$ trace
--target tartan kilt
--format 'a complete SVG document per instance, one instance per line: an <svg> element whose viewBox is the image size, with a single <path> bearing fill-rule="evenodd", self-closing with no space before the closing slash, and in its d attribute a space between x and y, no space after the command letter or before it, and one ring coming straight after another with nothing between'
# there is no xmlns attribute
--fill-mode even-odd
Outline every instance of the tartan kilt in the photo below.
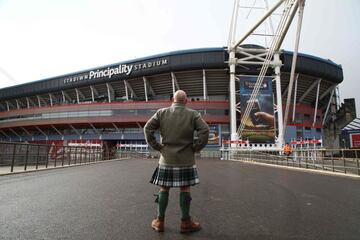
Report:
<svg viewBox="0 0 360 240"><path fill-rule="evenodd" d="M160 186L167 187L176 187L193 186L197 184L199 184L199 179L197 171L196 165L195 165L188 167L175 167L169 166L159 165L155 170L150 181L150 183Z"/></svg>

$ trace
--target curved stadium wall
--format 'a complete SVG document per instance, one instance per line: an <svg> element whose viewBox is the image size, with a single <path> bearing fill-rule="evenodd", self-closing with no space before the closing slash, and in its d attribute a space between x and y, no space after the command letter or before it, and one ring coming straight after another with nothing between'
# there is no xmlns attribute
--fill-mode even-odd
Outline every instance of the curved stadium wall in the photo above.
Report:
<svg viewBox="0 0 360 240"><path fill-rule="evenodd" d="M0 89L0 140L5 141L49 142L54 141L106 141L114 143L143 142L144 138L141 128L156 110L170 105L173 92L179 89L185 90L189 98L189 107L200 111L204 118L210 124L213 140L208 146L220 146L222 139L229 139L229 86L228 55L225 48L207 48L172 52L113 64L19 85ZM306 54L299 54L296 71L298 80L296 98L296 116L293 122L289 116L286 139L322 138L322 125L324 114L331 92L343 79L341 66L330 61ZM281 58L283 65L281 69L281 83L283 102L286 103L292 57L292 52L282 51ZM259 69L252 66L243 66L236 70L238 75L258 75ZM317 98L317 86L319 86L318 108L315 112L315 102ZM239 89L239 83L235 88Z"/></svg>

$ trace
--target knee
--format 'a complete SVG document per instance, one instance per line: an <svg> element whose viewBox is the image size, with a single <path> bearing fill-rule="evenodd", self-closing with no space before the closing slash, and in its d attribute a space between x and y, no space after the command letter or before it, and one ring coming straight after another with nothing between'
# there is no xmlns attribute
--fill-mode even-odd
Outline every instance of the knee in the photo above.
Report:
<svg viewBox="0 0 360 240"><path fill-rule="evenodd" d="M182 192L190 192L190 186L184 186L186 187L181 187L180 190Z"/></svg>
<svg viewBox="0 0 360 240"><path fill-rule="evenodd" d="M160 190L160 192L169 192L170 188L168 187L161 187Z"/></svg>

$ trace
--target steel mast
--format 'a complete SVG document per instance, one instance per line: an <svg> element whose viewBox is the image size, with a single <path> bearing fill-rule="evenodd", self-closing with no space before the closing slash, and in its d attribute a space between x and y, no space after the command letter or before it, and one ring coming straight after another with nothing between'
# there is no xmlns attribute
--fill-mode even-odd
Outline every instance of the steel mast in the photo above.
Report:
<svg viewBox="0 0 360 240"><path fill-rule="evenodd" d="M236 66L256 65L262 67L250 99L255 99L259 92L260 87L267 72L269 67L274 68L276 87L276 96L278 132L276 140L276 149L282 148L284 141L284 135L285 125L283 119L280 70L282 63L280 59L280 48L283 41L296 12L300 5L303 10L304 0L279 0L270 8L268 8L268 1L264 0L266 6L265 10L267 10L261 18L236 42L236 26L238 15L239 4L240 0L235 0L230 28L228 46L229 59L228 63L230 71L229 89L230 101L230 128L231 140L235 141L241 138L242 132L244 128L244 122L241 122L239 128L237 125L237 117L236 115L238 103L236 101L236 96L235 81L237 80L236 71ZM270 47L264 49L252 48L244 48L240 45L250 37L250 36L259 35L272 38ZM283 8L280 20L277 26L275 34L273 31L273 23L271 18L275 11L281 7ZM267 20L272 29L271 34L256 34L255 31ZM249 103L245 109L241 109L242 119L246 119L249 115L252 106ZM236 144L231 144L231 147L236 147ZM299 18L302 19L302 12Z"/></svg>

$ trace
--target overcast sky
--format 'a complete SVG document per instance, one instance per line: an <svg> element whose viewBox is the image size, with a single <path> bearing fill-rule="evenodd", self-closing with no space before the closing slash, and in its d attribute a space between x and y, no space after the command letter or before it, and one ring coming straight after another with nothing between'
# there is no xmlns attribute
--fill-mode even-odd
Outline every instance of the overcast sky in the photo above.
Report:
<svg viewBox="0 0 360 240"><path fill-rule="evenodd" d="M87 0L31 0L0 0L0 88L95 67L166 52L187 49L209 47L221 47L227 45L232 10L234 1L230 0ZM360 38L360 0L307 0L305 10L300 46L300 52L318 56L342 65L344 73L344 81L340 86L340 94L342 98L357 97L357 111L360 112L359 74ZM255 22L258 13L254 10L246 21L244 17L249 11L242 11L238 24L238 35L247 29L249 22ZM295 35L293 26L284 43L282 48L293 51ZM241 4L247 5L252 4L254 0L239 0ZM256 4L264 1L258 0Z"/></svg>

